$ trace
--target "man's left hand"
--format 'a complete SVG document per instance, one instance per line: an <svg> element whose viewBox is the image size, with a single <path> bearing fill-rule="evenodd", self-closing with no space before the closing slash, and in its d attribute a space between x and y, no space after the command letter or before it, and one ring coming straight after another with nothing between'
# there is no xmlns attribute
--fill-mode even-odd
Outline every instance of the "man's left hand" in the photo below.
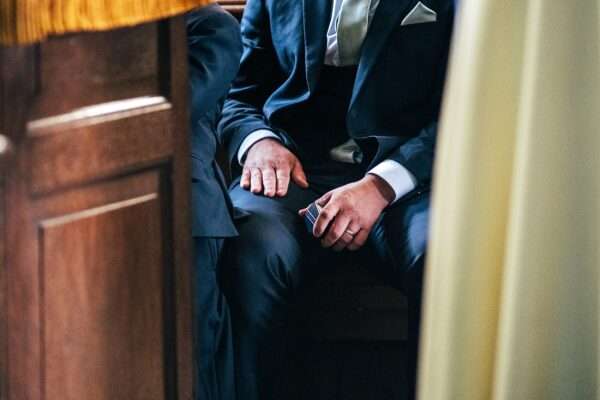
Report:
<svg viewBox="0 0 600 400"><path fill-rule="evenodd" d="M316 238L321 238L322 247L331 248L336 251L347 249L353 251L357 250L365 244L374 225L383 211L394 199L395 195L391 186L381 178L375 175L368 174L362 180L332 190L317 200L317 204L322 208L314 225L313 234ZM304 216L306 208L299 211L300 215Z"/></svg>

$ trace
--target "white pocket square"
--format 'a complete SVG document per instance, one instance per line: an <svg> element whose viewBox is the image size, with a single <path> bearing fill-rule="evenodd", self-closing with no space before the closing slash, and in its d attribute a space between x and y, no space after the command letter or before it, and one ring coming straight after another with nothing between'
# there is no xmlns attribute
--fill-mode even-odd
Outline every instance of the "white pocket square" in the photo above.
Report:
<svg viewBox="0 0 600 400"><path fill-rule="evenodd" d="M419 1L415 6L405 17L400 24L403 26L415 24L437 22L437 13Z"/></svg>

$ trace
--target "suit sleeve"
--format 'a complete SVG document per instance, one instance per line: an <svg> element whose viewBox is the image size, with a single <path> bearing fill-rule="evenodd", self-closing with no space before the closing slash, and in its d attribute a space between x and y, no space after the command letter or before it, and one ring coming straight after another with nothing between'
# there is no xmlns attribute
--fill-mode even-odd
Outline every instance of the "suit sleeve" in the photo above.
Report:
<svg viewBox="0 0 600 400"><path fill-rule="evenodd" d="M218 5L214 4L186 14L188 46L189 76L191 105L191 119L194 124L203 114L219 108L227 93L234 78L237 73L242 50L239 27L237 20Z"/></svg>
<svg viewBox="0 0 600 400"><path fill-rule="evenodd" d="M237 153L241 144L248 135L257 130L263 129L272 130L263 112L263 107L267 99L281 82L282 74L274 48L270 32L269 16L263 0L249 0L246 5L245 11L241 26L243 48L243 52L239 71L224 105L222 117L219 124L218 133L221 142L226 148L232 167L238 166L237 159Z"/></svg>
<svg viewBox="0 0 600 400"><path fill-rule="evenodd" d="M432 94L430 104L431 116L428 123L421 129L417 135L400 146L392 152L388 158L399 163L403 166L416 178L418 186L426 186L430 184L432 176L436 142L438 127L438 122L444 87L447 67L450 42L452 35L454 15L454 7L451 5L451 9L448 13L445 39L440 56L439 67L435 79L435 88Z"/></svg>

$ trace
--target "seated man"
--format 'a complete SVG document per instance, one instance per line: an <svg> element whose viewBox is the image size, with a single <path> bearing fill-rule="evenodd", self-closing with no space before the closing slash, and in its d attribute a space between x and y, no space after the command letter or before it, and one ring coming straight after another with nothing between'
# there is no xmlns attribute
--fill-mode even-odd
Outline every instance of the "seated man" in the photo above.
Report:
<svg viewBox="0 0 600 400"><path fill-rule="evenodd" d="M240 70L225 105L218 132L228 151L233 167L242 173L230 191L234 205L252 214L238 225L239 234L227 247L227 289L232 311L237 369L237 389L240 400L275 399L274 389L283 373L292 336L285 330L295 296L308 279L333 263L332 251L355 251L366 260L365 265L405 292L409 301L410 334L409 381L414 382L419 327L421 289L427 238L431 179L438 119L455 8L454 0L276 0L248 0L242 26L243 54ZM310 236L299 216L314 200L322 208Z"/></svg>
<svg viewBox="0 0 600 400"><path fill-rule="evenodd" d="M217 142L215 132L224 99L237 72L242 51L238 21L214 3L186 15L188 41L190 94L191 99L192 187L192 233L194 237L195 262L194 267L194 356L196 367L195 398L205 400L235 400L233 353L230 316L226 301L219 288L217 276L219 269L219 259L225 238L237 235L233 220L233 210L221 172L215 161Z"/></svg>

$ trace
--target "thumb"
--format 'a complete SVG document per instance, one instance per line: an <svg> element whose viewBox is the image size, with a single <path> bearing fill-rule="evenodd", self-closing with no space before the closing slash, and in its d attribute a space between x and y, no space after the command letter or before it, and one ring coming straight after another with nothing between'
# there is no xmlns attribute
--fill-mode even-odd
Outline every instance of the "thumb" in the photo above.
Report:
<svg viewBox="0 0 600 400"><path fill-rule="evenodd" d="M291 177L294 182L302 188L308 188L309 184L301 163L297 160L291 172Z"/></svg>

